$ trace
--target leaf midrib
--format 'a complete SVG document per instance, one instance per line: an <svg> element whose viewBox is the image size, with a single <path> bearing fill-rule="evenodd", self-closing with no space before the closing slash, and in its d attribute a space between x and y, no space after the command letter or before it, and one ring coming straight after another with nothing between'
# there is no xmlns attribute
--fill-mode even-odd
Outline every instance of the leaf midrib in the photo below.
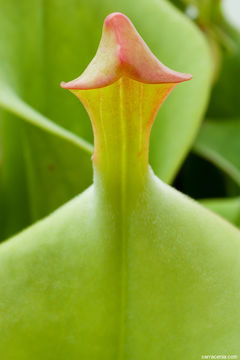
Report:
<svg viewBox="0 0 240 360"><path fill-rule="evenodd" d="M121 149L120 147L121 155L121 207L120 211L121 247L121 288L120 321L119 344L119 349L118 360L124 360L125 330L126 322L125 316L126 302L126 295L127 273L127 257L126 250L127 252L126 220L126 206L127 208L126 199L127 165L126 161L127 157L127 144L126 121L124 111L124 89L123 80L121 77L119 88L119 110L120 116L121 142Z"/></svg>

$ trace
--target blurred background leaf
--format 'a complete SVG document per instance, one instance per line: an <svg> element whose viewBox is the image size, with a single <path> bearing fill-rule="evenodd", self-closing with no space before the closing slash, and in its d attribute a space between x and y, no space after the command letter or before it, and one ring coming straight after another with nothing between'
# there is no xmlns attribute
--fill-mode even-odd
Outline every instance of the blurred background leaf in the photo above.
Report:
<svg viewBox="0 0 240 360"><path fill-rule="evenodd" d="M223 118L240 117L240 106L239 102L240 86L239 76L240 72L240 35L237 31L235 34L235 47L233 51L228 52L224 52L222 58L221 71L217 80L213 88L211 99L209 106L208 113L208 117L213 118Z"/></svg>
<svg viewBox="0 0 240 360"><path fill-rule="evenodd" d="M201 128L193 147L194 152L210 161L211 162L222 170L240 186L240 119L226 119L222 120L218 119L214 121L210 120L206 121Z"/></svg>
<svg viewBox="0 0 240 360"><path fill-rule="evenodd" d="M238 207L240 191L239 175L240 127L240 103L239 99L240 89L239 81L240 71L240 21L238 16L240 9L240 2L235 0L215 1L185 0L177 0L173 2L195 21L208 40L212 51L212 56L215 61L215 73L214 84L206 117L193 146L193 153L189 154L175 182L175 187L196 199L210 197L200 202L212 210L218 213L236 225L240 226L238 219Z"/></svg>
<svg viewBox="0 0 240 360"><path fill-rule="evenodd" d="M240 197L235 197L237 198L213 199L202 200L201 203L208 208L214 212L215 212L232 223L238 227L240 227Z"/></svg>

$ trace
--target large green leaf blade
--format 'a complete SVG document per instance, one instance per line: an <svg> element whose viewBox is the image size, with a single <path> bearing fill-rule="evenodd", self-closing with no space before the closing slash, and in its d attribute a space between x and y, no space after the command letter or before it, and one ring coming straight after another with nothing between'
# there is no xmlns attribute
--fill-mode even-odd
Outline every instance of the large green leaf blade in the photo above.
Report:
<svg viewBox="0 0 240 360"><path fill-rule="evenodd" d="M126 272L122 273L122 262L120 254L121 234L118 230L119 214L112 211L110 216L108 199L96 197L96 188L91 188L47 218L0 246L0 306L2 339L0 346L2 356L19 360L42 359L47 353L50 360L53 355L63 360L67 357L72 360L80 358L111 360L123 353L122 359L145 359L154 360L160 356L183 359L185 355L190 360L194 360L203 347L209 353L224 352L226 347L234 354L240 355L238 336L240 315L238 307L239 291L239 260L240 236L238 230L212 213L155 179L142 195L137 207L127 209L131 215L127 224ZM124 288L121 288L121 276L125 277ZM121 305L122 291L127 301ZM206 321L211 325L206 328Z"/></svg>

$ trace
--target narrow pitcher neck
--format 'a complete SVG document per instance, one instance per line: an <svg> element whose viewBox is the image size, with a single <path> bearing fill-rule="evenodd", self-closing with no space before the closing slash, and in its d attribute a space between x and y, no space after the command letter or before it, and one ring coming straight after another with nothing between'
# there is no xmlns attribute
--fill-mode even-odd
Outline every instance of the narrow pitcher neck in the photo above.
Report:
<svg viewBox="0 0 240 360"><path fill-rule="evenodd" d="M96 185L101 178L101 186L105 186L109 189L114 188L114 191L122 188L124 182L129 190L134 192L138 191L143 187L148 175L149 168L148 164L149 144L149 138L152 125L157 111L160 105L173 87L175 84L145 84L122 76L118 81L109 86L92 90L72 90L82 102L87 110L91 119L94 133L94 153L93 158L95 178Z"/></svg>

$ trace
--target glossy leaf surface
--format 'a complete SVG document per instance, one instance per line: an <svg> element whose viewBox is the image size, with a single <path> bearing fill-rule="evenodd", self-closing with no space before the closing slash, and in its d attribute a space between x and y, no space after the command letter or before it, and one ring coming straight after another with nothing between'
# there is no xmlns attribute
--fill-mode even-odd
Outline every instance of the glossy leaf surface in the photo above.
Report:
<svg viewBox="0 0 240 360"><path fill-rule="evenodd" d="M169 69L156 62L155 67L163 69L164 76L171 82L158 83L143 83L122 74L118 80L101 88L85 89L80 86L71 87L72 82L65 84L83 102L90 116L94 130L95 141L94 164L94 184L83 193L51 215L26 231L0 245L0 327L1 333L0 352L6 359L60 359L123 360L181 359L195 360L202 353L228 353L240 355L239 334L240 313L239 309L240 287L239 279L240 263L240 233L238 229L162 182L153 174L148 165L148 150L149 134L157 109L174 85ZM128 69L129 62L121 64L123 45L128 43L129 37L136 37L135 50L139 48L140 39L130 22L124 15L116 13L106 19L103 31L103 39L108 34L112 40L106 48L106 53L112 54L113 47L120 49L115 60ZM100 73L104 67L97 62L90 70L90 75L97 69ZM145 56L148 48L140 46L140 55ZM147 59L152 61L154 55L148 54ZM186 74L179 74L184 81ZM133 73L137 67L134 62Z"/></svg>
<svg viewBox="0 0 240 360"><path fill-rule="evenodd" d="M157 174L166 181L171 181L182 161L195 135L207 101L210 84L211 66L207 46L202 36L193 24L164 0L156 2L152 0L128 1L86 1L55 1L45 2L24 0L20 2L14 0L4 1L0 0L0 40L1 84L3 78L24 101L48 118L77 135L91 142L92 134L85 110L70 95L66 95L57 86L62 78L71 78L84 68L92 57L99 40L101 24L105 16L112 11L123 11L133 19L141 33L145 37L154 53L168 65L180 71L192 73L194 77L190 85L181 84L164 105L153 129L151 143L151 163ZM4 187L6 214L6 223L16 222L15 230L22 228L26 224L45 215L86 187L91 181L91 160L71 146L55 139L36 128L19 123L6 113L4 117L4 129L1 134L9 145L4 145L3 172L7 182ZM48 201L40 201L39 188L43 191ZM13 154L25 154L19 155L17 171ZM11 227L7 227L2 237L9 235ZM57 169L58 175L52 170L47 171L48 166ZM28 214L25 220L21 219L22 213ZM59 191L52 191L57 182ZM22 197L22 188L26 192L26 196ZM47 187L49 181L53 184Z"/></svg>

